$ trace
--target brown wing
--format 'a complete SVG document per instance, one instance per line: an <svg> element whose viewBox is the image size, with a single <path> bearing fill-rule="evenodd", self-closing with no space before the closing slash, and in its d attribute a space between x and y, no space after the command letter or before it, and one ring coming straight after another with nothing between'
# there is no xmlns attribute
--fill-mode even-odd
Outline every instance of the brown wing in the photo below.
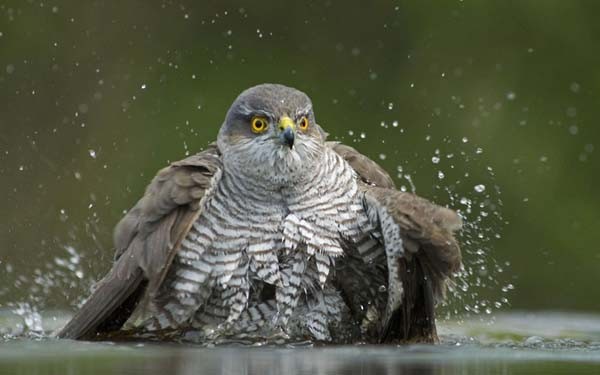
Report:
<svg viewBox="0 0 600 375"><path fill-rule="evenodd" d="M212 185L221 167L220 156L216 145L210 145L208 149L198 154L174 163L160 171L147 188L145 194L117 225L114 232L114 241L116 249L115 262L111 270L98 284L92 294L82 307L57 335L61 338L80 339L92 338L99 333L117 330L125 323L139 302L143 295L152 296L161 284L181 242L200 213L201 202L206 192Z"/></svg>
<svg viewBox="0 0 600 375"><path fill-rule="evenodd" d="M328 146L330 147L345 159L357 173L364 183L375 186L394 189L395 187L393 180L385 170L375 162L351 147L337 142L327 142Z"/></svg>
<svg viewBox="0 0 600 375"><path fill-rule="evenodd" d="M452 210L438 206L416 195L395 190L391 177L377 164L351 147L332 143L332 148L341 155L355 170L365 184L363 188L370 202L374 202L391 216L401 229L402 243L407 256L399 259L399 275L401 279L395 282L403 288L403 296L401 305L381 328L381 341L421 341L432 342L437 340L434 310L435 303L444 298L446 284L449 277L461 268L461 253L453 233L461 228L461 218ZM392 279L388 285L394 284Z"/></svg>

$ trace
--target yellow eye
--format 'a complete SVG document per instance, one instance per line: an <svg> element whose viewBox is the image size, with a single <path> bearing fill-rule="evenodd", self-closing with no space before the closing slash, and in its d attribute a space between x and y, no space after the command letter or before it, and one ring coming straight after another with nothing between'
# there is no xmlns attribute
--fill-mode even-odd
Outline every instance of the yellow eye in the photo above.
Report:
<svg viewBox="0 0 600 375"><path fill-rule="evenodd" d="M268 122L266 118L260 116L256 116L252 118L251 123L251 127L253 132L256 133L260 133L264 132L267 128L268 126Z"/></svg>
<svg viewBox="0 0 600 375"><path fill-rule="evenodd" d="M307 130L309 126L309 120L306 118L308 117L303 116L300 120L298 125L301 130Z"/></svg>

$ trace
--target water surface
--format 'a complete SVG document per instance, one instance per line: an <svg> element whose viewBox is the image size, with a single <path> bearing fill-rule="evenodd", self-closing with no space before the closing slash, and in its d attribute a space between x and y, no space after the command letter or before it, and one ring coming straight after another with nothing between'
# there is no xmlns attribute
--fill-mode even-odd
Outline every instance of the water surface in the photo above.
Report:
<svg viewBox="0 0 600 375"><path fill-rule="evenodd" d="M308 347L304 346L264 347L221 346L215 347L181 344L86 342L52 339L45 336L11 337L7 333L0 345L0 374L106 374L110 373L129 374L374 374L521 374L530 373L553 374L596 374L600 372L600 316L545 312L541 313L514 313L497 315L493 322L481 320L443 322L440 327L442 341L441 345L380 346ZM49 329L57 328L68 316L55 313L42 314L42 324ZM19 317L5 313L0 328L5 332L16 328L7 324L19 324Z"/></svg>

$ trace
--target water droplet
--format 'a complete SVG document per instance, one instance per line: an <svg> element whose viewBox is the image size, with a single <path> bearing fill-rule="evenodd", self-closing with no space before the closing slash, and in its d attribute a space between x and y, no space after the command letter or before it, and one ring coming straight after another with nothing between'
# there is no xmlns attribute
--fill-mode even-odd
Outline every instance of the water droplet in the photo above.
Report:
<svg viewBox="0 0 600 375"><path fill-rule="evenodd" d="M386 155L382 153L380 155L379 153L379 158L380 160L384 160L386 159Z"/></svg>
<svg viewBox="0 0 600 375"><path fill-rule="evenodd" d="M91 157L95 159L96 157L96 151L92 149L89 149L88 152L90 156Z"/></svg>
<svg viewBox="0 0 600 375"><path fill-rule="evenodd" d="M462 140L463 143L467 143L468 142L468 138L467 137L463 137Z"/></svg>
<svg viewBox="0 0 600 375"><path fill-rule="evenodd" d="M393 103L391 102L389 103L388 104L388 110L392 110L393 108Z"/></svg>
<svg viewBox="0 0 600 375"><path fill-rule="evenodd" d="M11 64L8 64L6 67L6 71L9 75L10 74L14 73L15 69L15 66Z"/></svg>
<svg viewBox="0 0 600 375"><path fill-rule="evenodd" d="M481 184L479 184L474 186L474 190L479 193L480 193L484 192L486 188L485 185Z"/></svg>
<svg viewBox="0 0 600 375"><path fill-rule="evenodd" d="M480 276L486 276L488 273L487 267L483 265L481 267L480 265L478 272Z"/></svg>
<svg viewBox="0 0 600 375"><path fill-rule="evenodd" d="M576 82L572 82L570 85L570 90L575 93L578 93L580 90L580 84L579 84Z"/></svg>
<svg viewBox="0 0 600 375"><path fill-rule="evenodd" d="M146 87L146 84L142 84L141 87L142 90L146 89L147 85Z"/></svg>
<svg viewBox="0 0 600 375"><path fill-rule="evenodd" d="M367 138L366 137L366 133L362 132L360 134L360 138L363 139Z"/></svg>
<svg viewBox="0 0 600 375"><path fill-rule="evenodd" d="M509 290L513 290L514 288L515 287L511 284L507 284L507 285L501 288L501 291L505 293L509 291Z"/></svg>
<svg viewBox="0 0 600 375"><path fill-rule="evenodd" d="M387 291L387 287L384 285L380 285L378 289L379 292L382 293L386 292Z"/></svg>
<svg viewBox="0 0 600 375"><path fill-rule="evenodd" d="M515 100L516 96L515 92L509 91L506 95L507 100L511 101Z"/></svg>
<svg viewBox="0 0 600 375"><path fill-rule="evenodd" d="M578 126L576 125L571 125L568 130L571 135L577 135L578 133Z"/></svg>
<svg viewBox="0 0 600 375"><path fill-rule="evenodd" d="M437 156L433 156L431 159L432 163L434 164L438 164L440 162L440 158Z"/></svg>
<svg viewBox="0 0 600 375"><path fill-rule="evenodd" d="M68 215L65 209L60 209L59 214L59 219L63 222L64 222L68 219Z"/></svg>
<svg viewBox="0 0 600 375"><path fill-rule="evenodd" d="M440 179L440 180L445 178L445 174L442 171L438 171L438 179Z"/></svg>

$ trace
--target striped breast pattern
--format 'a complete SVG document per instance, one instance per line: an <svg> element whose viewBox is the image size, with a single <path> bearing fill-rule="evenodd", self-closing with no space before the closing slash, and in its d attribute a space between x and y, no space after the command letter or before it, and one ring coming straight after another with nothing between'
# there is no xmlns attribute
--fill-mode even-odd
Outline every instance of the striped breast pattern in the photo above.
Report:
<svg viewBox="0 0 600 375"><path fill-rule="evenodd" d="M276 189L269 189L253 180L224 171L204 202L201 214L182 243L165 284L155 304L156 312L148 328L180 327L189 323L198 328L227 324L234 329L260 326L261 318L285 326L292 316L302 293L309 294L303 301L312 300L311 306L301 308L320 318L306 323L313 329L327 324L322 301L331 301L330 297L325 298L322 291L330 289L327 285L330 272L337 258L344 256L344 249L348 243L356 244L359 252L367 259L378 251L377 241L368 235L373 229L365 211L355 172L337 153L328 149L321 164L305 182ZM264 283L275 287L274 300L263 300L253 295ZM242 322L251 317L252 322Z"/></svg>

